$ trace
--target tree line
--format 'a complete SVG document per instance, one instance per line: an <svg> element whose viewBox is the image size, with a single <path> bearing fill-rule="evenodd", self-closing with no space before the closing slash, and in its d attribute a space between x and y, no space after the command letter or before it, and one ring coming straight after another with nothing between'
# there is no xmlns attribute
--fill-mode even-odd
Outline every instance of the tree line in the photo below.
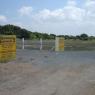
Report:
<svg viewBox="0 0 95 95"><path fill-rule="evenodd" d="M48 39L55 39L56 35L52 34L50 34L50 35L46 33L42 33L29 31L18 26L7 24L9 25L5 25L1 26L0 24L0 35L16 35L16 37L22 39L20 38L31 39L41 39L39 38Z"/></svg>
<svg viewBox="0 0 95 95"><path fill-rule="evenodd" d="M16 37L22 39L20 38L31 39L41 39L39 38L46 39L55 39L56 35L54 34L52 34L42 33L29 31L18 26L7 24L9 25L0 25L0 35L16 35ZM56 36L63 37L66 39L70 39L77 40L75 39L84 40L90 40L88 39L92 40L95 39L95 37L93 36L88 36L88 35L84 33L84 34L79 35L75 36L69 35L58 35Z"/></svg>

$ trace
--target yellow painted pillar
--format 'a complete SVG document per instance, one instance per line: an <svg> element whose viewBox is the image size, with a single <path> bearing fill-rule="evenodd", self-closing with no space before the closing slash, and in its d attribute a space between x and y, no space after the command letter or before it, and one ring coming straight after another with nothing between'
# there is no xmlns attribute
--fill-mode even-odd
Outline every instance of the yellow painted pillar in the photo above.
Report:
<svg viewBox="0 0 95 95"><path fill-rule="evenodd" d="M7 62L16 58L16 36L14 35L1 35L0 38L0 62Z"/></svg>
<svg viewBox="0 0 95 95"><path fill-rule="evenodd" d="M55 44L55 51L64 51L64 38L62 37L56 37Z"/></svg>

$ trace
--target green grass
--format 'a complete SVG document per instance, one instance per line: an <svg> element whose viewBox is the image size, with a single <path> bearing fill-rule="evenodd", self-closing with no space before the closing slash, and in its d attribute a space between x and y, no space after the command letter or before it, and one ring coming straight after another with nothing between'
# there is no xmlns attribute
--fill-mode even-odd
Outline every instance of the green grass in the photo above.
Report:
<svg viewBox="0 0 95 95"><path fill-rule="evenodd" d="M85 41L79 40L65 40L65 50L95 50L95 40L89 40Z"/></svg>

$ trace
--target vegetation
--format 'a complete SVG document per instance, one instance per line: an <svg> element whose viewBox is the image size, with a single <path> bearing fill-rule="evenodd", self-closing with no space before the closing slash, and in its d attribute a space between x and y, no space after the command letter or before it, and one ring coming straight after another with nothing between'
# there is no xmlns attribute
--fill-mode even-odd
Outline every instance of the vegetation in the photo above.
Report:
<svg viewBox="0 0 95 95"><path fill-rule="evenodd" d="M56 35L54 34L50 34L50 35L46 33L42 33L29 31L25 29L23 29L18 26L16 26L8 24L9 25L0 26L0 35L16 35L18 39L19 38L32 39L41 39L39 38L46 39L55 39ZM80 35L75 36L65 35L59 35L59 37L63 37L68 40L68 39L72 40L70 39L75 40L77 39L82 40L91 40L95 39L95 37L93 36L89 36L86 34L82 34Z"/></svg>
<svg viewBox="0 0 95 95"><path fill-rule="evenodd" d="M89 50L94 50L95 52L95 40L85 40L87 41L83 40L85 41L81 40L65 40L65 51L68 50L66 51L70 50L68 51L74 51L79 50L77 51L86 50L88 51Z"/></svg>
<svg viewBox="0 0 95 95"><path fill-rule="evenodd" d="M50 35L45 33L41 33L29 31L25 29L23 29L17 26L11 25L10 24L8 25L0 26L0 35L16 35L18 39L19 38L32 39L41 39L39 38L48 39L54 39L56 36L57 35L51 34Z"/></svg>

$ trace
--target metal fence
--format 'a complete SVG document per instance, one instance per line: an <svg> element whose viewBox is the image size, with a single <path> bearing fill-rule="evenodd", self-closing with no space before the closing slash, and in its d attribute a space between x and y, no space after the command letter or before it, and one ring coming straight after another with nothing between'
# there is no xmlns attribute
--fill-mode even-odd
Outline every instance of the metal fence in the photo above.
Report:
<svg viewBox="0 0 95 95"><path fill-rule="evenodd" d="M42 50L40 49L45 50L54 50L55 46L55 40L41 40L43 39L37 40L27 40L21 39L17 39L16 44L17 42L17 49L27 49L38 50Z"/></svg>
<svg viewBox="0 0 95 95"><path fill-rule="evenodd" d="M25 49L40 50L55 50L55 40L41 40L43 39L37 40L29 40L17 39L17 49ZM69 51L84 50L95 50L95 40L91 41L87 40L89 41L74 40L64 40L65 47L64 45L65 51Z"/></svg>

